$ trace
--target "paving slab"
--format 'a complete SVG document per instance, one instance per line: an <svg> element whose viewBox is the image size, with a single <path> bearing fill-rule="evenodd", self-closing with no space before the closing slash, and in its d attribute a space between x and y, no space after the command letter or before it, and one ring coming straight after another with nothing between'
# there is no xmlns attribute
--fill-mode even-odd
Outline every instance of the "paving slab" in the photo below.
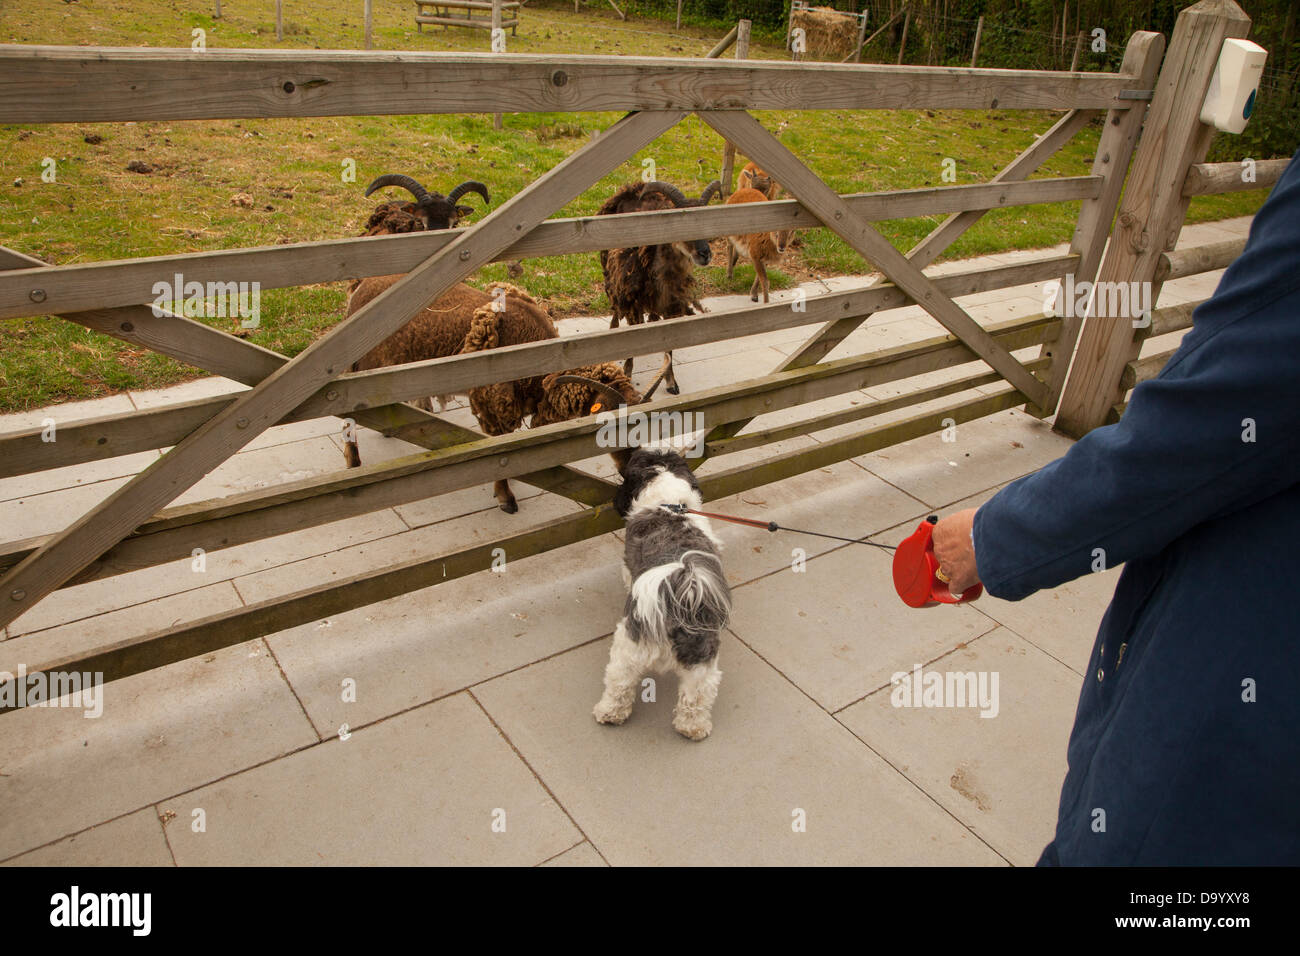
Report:
<svg viewBox="0 0 1300 956"><path fill-rule="evenodd" d="M27 708L3 716L5 732L0 742L0 798L6 810L0 817L0 860L149 805L232 772L278 757L318 740L262 641L253 641L111 683L102 687L102 717L87 718L83 707Z"/></svg>
<svg viewBox="0 0 1300 956"><path fill-rule="evenodd" d="M829 553L808 559L804 572L787 569L747 586L735 588L731 629L770 664L828 711L835 712L888 684L893 674L933 660L993 629L996 623L967 606L929 608L920 611L904 606L893 589L891 573L892 552L861 545L846 545Z"/></svg>
<svg viewBox="0 0 1300 956"><path fill-rule="evenodd" d="M518 532L551 519L579 511L582 507L560 496L546 495L530 500L513 516L495 508L384 537L235 578L236 588L248 604L317 585L332 579L342 579L367 570L382 568L405 561L468 547L514 532Z"/></svg>
<svg viewBox="0 0 1300 956"><path fill-rule="evenodd" d="M1080 675L1085 675L1101 621L1112 597L1121 569L1113 568L1068 582L1053 589L1041 591L1014 603L985 594L977 606L980 612L1005 626Z"/></svg>
<svg viewBox="0 0 1300 956"><path fill-rule="evenodd" d="M837 715L840 721L1012 863L1032 866L1054 833L1061 785L1066 771L1066 749L1081 683L1080 676L1007 630L1000 628L925 666L922 674L983 674L992 707L950 706L900 706L903 683L883 689ZM993 675L997 675L997 695L991 695Z"/></svg>
<svg viewBox="0 0 1300 956"><path fill-rule="evenodd" d="M956 426L954 441L944 441L944 430L853 459L878 476L934 507L962 498L1038 469L1064 454L1072 444L1070 440L1053 432L1049 424L1017 410L1010 410Z"/></svg>
<svg viewBox="0 0 1300 956"><path fill-rule="evenodd" d="M598 725L591 716L609 649L606 641L582 647L481 685L473 693L611 865L997 865L1001 858L732 636L725 635L719 656L724 675L715 709L713 735L701 742L686 741L670 727L675 680L666 675L657 679L657 703L639 702L626 725Z"/></svg>
<svg viewBox="0 0 1300 956"><path fill-rule="evenodd" d="M969 264L982 264L986 261L994 263L1009 264L1015 264L1063 255L1069 252L1069 243L1060 243L1052 246L1035 249L1013 249L972 259L955 260L964 265Z"/></svg>
<svg viewBox="0 0 1300 956"><path fill-rule="evenodd" d="M96 399L68 402L46 407L0 415L0 435L6 433L44 425L46 419L53 419L57 427L81 420L128 413L136 409L128 394L118 394Z"/></svg>
<svg viewBox="0 0 1300 956"><path fill-rule="evenodd" d="M849 462L842 462L708 503L705 510L765 521L774 521L783 526L854 538L864 537L915 514L923 507L919 502ZM727 580L734 586L772 572L790 572L796 559L825 553L843 544L830 539L784 531L775 533L714 519L712 529L725 542L722 557Z"/></svg>
<svg viewBox="0 0 1300 956"><path fill-rule="evenodd" d="M356 432L359 455L362 463L366 465L381 463L395 458L426 452L425 448L399 439L387 437L364 426L358 426ZM336 447L334 467L342 469L346 463L343 454L344 441L340 430L330 434L330 439ZM450 419L452 411L460 411L449 407L447 411L437 413L440 417ZM472 424L472 415L468 416Z"/></svg>
<svg viewBox="0 0 1300 956"><path fill-rule="evenodd" d="M134 476L154 462L161 454L156 451L148 451L101 460L71 465L0 479L0 503L68 488L87 485L106 480Z"/></svg>
<svg viewBox="0 0 1300 956"><path fill-rule="evenodd" d="M485 513L499 508L493 489L493 483L489 482L397 506L392 509L410 529L433 524L470 514ZM519 514L527 515L533 505L524 503L542 494L542 490L517 479L511 479L509 485L520 508Z"/></svg>
<svg viewBox="0 0 1300 956"><path fill-rule="evenodd" d="M329 436L319 436L287 443L272 445L253 450L245 450L224 462L179 496L173 504L179 505L251 491L269 489L278 485L345 469L345 462L339 449Z"/></svg>
<svg viewBox="0 0 1300 956"><path fill-rule="evenodd" d="M588 841L583 843L541 864L544 867L607 867L608 865L600 856Z"/></svg>
<svg viewBox="0 0 1300 956"><path fill-rule="evenodd" d="M453 692L611 632L623 610L624 588L621 579L622 544L610 534L535 557L507 562L502 572L485 571L275 634L267 639L288 679L323 737L334 733L345 722L355 727ZM355 702L343 701L343 680L355 680Z"/></svg>
<svg viewBox="0 0 1300 956"><path fill-rule="evenodd" d="M1189 301L1195 301L1207 299L1215 293L1226 270L1215 270L1210 272L1201 273L1179 279L1176 288L1179 294L1187 296Z"/></svg>
<svg viewBox="0 0 1300 956"><path fill-rule="evenodd" d="M159 389L135 390L127 393L137 409L155 409L159 407L227 395L233 395L250 390L248 386L234 380L220 376L206 376Z"/></svg>
<svg viewBox="0 0 1300 956"><path fill-rule="evenodd" d="M0 526L5 529L4 537L7 542L17 542L27 538L58 533L77 520L130 480L129 475L91 483L32 493L0 503Z"/></svg>
<svg viewBox="0 0 1300 956"><path fill-rule="evenodd" d="M174 866L157 812L151 806L5 861L4 866L96 867L114 866L149 867Z"/></svg>
<svg viewBox="0 0 1300 956"><path fill-rule="evenodd" d="M583 838L468 694L460 694L321 744L160 803L160 810L177 814L166 831L178 865L534 865L555 856ZM195 808L204 810L206 830L195 833L191 822Z"/></svg>
<svg viewBox="0 0 1300 956"><path fill-rule="evenodd" d="M54 592L10 625L10 637L15 640L28 635L48 652L51 648L72 649L111 642L126 635L141 634L240 606L239 596L229 582L198 586L192 583L188 589L175 588L173 592L157 598L117 607L105 606L111 599L111 590L97 589L94 601L81 604L76 593L79 587ZM196 576L186 568L176 568L173 572L177 581L187 578L192 582ZM8 659L10 648L0 648L0 659Z"/></svg>
<svg viewBox="0 0 1300 956"><path fill-rule="evenodd" d="M740 434L745 435L773 428L782 428L822 415L868 405L871 401L871 397L861 390L853 390L817 401L786 407L762 414L755 418L741 430Z"/></svg>
<svg viewBox="0 0 1300 956"><path fill-rule="evenodd" d="M218 396L238 394L250 389L240 383L223 377L210 376L163 389L129 392L133 401L139 409L152 408ZM342 419L329 416L268 428L252 440L243 450L247 451L335 433L343 429Z"/></svg>
<svg viewBox="0 0 1300 956"><path fill-rule="evenodd" d="M785 360L785 354L769 345L734 351L706 360L684 363L681 369L677 369L675 360L675 374L684 395L769 375ZM652 363L656 370L660 363L657 357Z"/></svg>
<svg viewBox="0 0 1300 956"><path fill-rule="evenodd" d="M199 565L189 557L63 589L49 595L15 622L16 634L53 627L200 588L374 539L406 531L408 526L389 509L207 553ZM147 618L161 620L161 616L146 611ZM232 601L239 602L234 590L230 590Z"/></svg>
<svg viewBox="0 0 1300 956"><path fill-rule="evenodd" d="M722 340L691 347L674 350L674 364L683 366L700 361L712 361L736 352L765 347L775 347L786 346L801 342L812 334L821 323L811 323L804 325L765 333ZM746 301L744 305L752 307L753 303Z"/></svg>

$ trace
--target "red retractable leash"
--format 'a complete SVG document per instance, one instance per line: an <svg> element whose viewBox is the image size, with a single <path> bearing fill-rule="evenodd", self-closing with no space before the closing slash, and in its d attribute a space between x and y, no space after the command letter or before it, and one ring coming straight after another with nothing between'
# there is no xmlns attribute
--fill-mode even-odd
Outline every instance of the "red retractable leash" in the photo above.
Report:
<svg viewBox="0 0 1300 956"><path fill-rule="evenodd" d="M975 601L983 592L982 584L976 584L959 595L953 594L946 583L938 576L939 562L933 551L932 532L939 519L932 515L921 522L915 532L899 544L895 552L892 567L895 589L906 605L915 608L931 606L937 603L954 604Z"/></svg>
<svg viewBox="0 0 1300 956"><path fill-rule="evenodd" d="M871 546L893 551L892 573L896 591L907 606L918 608L940 604L953 604L973 602L983 593L982 584L976 584L959 595L954 595L938 576L939 563L933 551L932 532L939 519L932 515L922 521L915 532L896 547L869 541L810 531L785 527L773 522L694 510L684 505L665 504L661 506L678 514L693 514L774 532L784 531Z"/></svg>

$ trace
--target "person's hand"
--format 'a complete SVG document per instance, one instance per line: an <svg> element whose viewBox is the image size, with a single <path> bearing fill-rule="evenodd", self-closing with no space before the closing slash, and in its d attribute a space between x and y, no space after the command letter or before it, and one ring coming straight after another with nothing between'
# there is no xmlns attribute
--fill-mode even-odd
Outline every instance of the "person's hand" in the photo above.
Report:
<svg viewBox="0 0 1300 956"><path fill-rule="evenodd" d="M942 518L935 526L932 533L932 544L934 553L939 562L940 579L947 575L949 590L957 597L979 582L979 578L972 536L973 521L977 509L967 509Z"/></svg>

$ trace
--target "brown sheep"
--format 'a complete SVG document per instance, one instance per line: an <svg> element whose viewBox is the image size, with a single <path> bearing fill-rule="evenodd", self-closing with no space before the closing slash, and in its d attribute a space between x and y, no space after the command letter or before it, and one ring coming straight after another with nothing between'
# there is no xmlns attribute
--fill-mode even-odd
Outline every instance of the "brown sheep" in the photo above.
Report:
<svg viewBox="0 0 1300 956"><path fill-rule="evenodd" d="M742 256L750 260L755 266L755 278L750 290L751 301L758 301L758 291L761 287L764 304L768 302L770 285L765 266L778 263L795 230L787 229L778 231L729 236L729 259L735 256ZM755 188L739 189L727 200L727 204L768 201L768 196Z"/></svg>
<svg viewBox="0 0 1300 956"><path fill-rule="evenodd" d="M488 293L459 282L353 365L355 371L405 364L485 349L557 338L558 332L548 312L523 290L508 284L498 284ZM590 414L592 406L616 393L629 405L642 400L618 363L604 363L545 376L475 388L469 391L470 406L486 435L503 435L520 427L526 417L536 426ZM367 222L367 235L422 231L430 220L417 195L417 203L386 203L378 207ZM402 274L362 279L352 283L346 315L351 316L402 278ZM519 506L505 479L496 481L493 492L502 510L514 514ZM361 464L356 438L345 441L345 460L350 468ZM432 399L422 399L416 405L432 411ZM471 210L459 206L452 224ZM559 375L576 376L579 380L556 381ZM449 396L437 396L441 405Z"/></svg>
<svg viewBox="0 0 1300 956"><path fill-rule="evenodd" d="M751 161L744 166L737 177L737 189L752 188L764 193L770 201L779 197L779 186L767 173Z"/></svg>
<svg viewBox="0 0 1300 956"><path fill-rule="evenodd" d="M611 328L618 328L620 320L635 325L706 311L698 299L693 271L695 265L707 265L712 257L709 246L704 239L601 251L600 256L606 294L611 306ZM689 199L672 185L659 182L627 184L605 202L597 215L619 214L706 205L721 189L721 182L715 181L707 186L699 199ZM679 389L671 364L671 352L665 352L668 371L664 380L668 393L679 394ZM625 372L631 374L632 362L631 357L625 361Z"/></svg>
<svg viewBox="0 0 1300 956"><path fill-rule="evenodd" d="M766 172L750 161L742 169L737 177L737 192L748 189L762 193L767 200L774 200L780 197L781 188ZM733 278L738 259L737 249L728 241L728 258L726 273L728 279Z"/></svg>

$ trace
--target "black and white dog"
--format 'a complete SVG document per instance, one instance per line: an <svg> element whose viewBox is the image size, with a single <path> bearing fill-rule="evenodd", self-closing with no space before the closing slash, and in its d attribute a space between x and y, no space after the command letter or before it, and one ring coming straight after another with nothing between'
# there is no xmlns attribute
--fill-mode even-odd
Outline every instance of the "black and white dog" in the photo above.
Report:
<svg viewBox="0 0 1300 956"><path fill-rule="evenodd" d="M629 589L624 615L617 626L604 679L604 694L592 712L599 723L621 724L629 717L643 673L675 671L680 682L673 720L674 729L692 740L702 740L712 731L711 712L721 678L717 659L721 630L729 620L731 597L718 553L722 545L704 517L682 513L683 508L699 509L702 505L698 482L682 457L670 451L639 448L632 452L622 470L623 482L613 502L626 521L624 578Z"/></svg>

